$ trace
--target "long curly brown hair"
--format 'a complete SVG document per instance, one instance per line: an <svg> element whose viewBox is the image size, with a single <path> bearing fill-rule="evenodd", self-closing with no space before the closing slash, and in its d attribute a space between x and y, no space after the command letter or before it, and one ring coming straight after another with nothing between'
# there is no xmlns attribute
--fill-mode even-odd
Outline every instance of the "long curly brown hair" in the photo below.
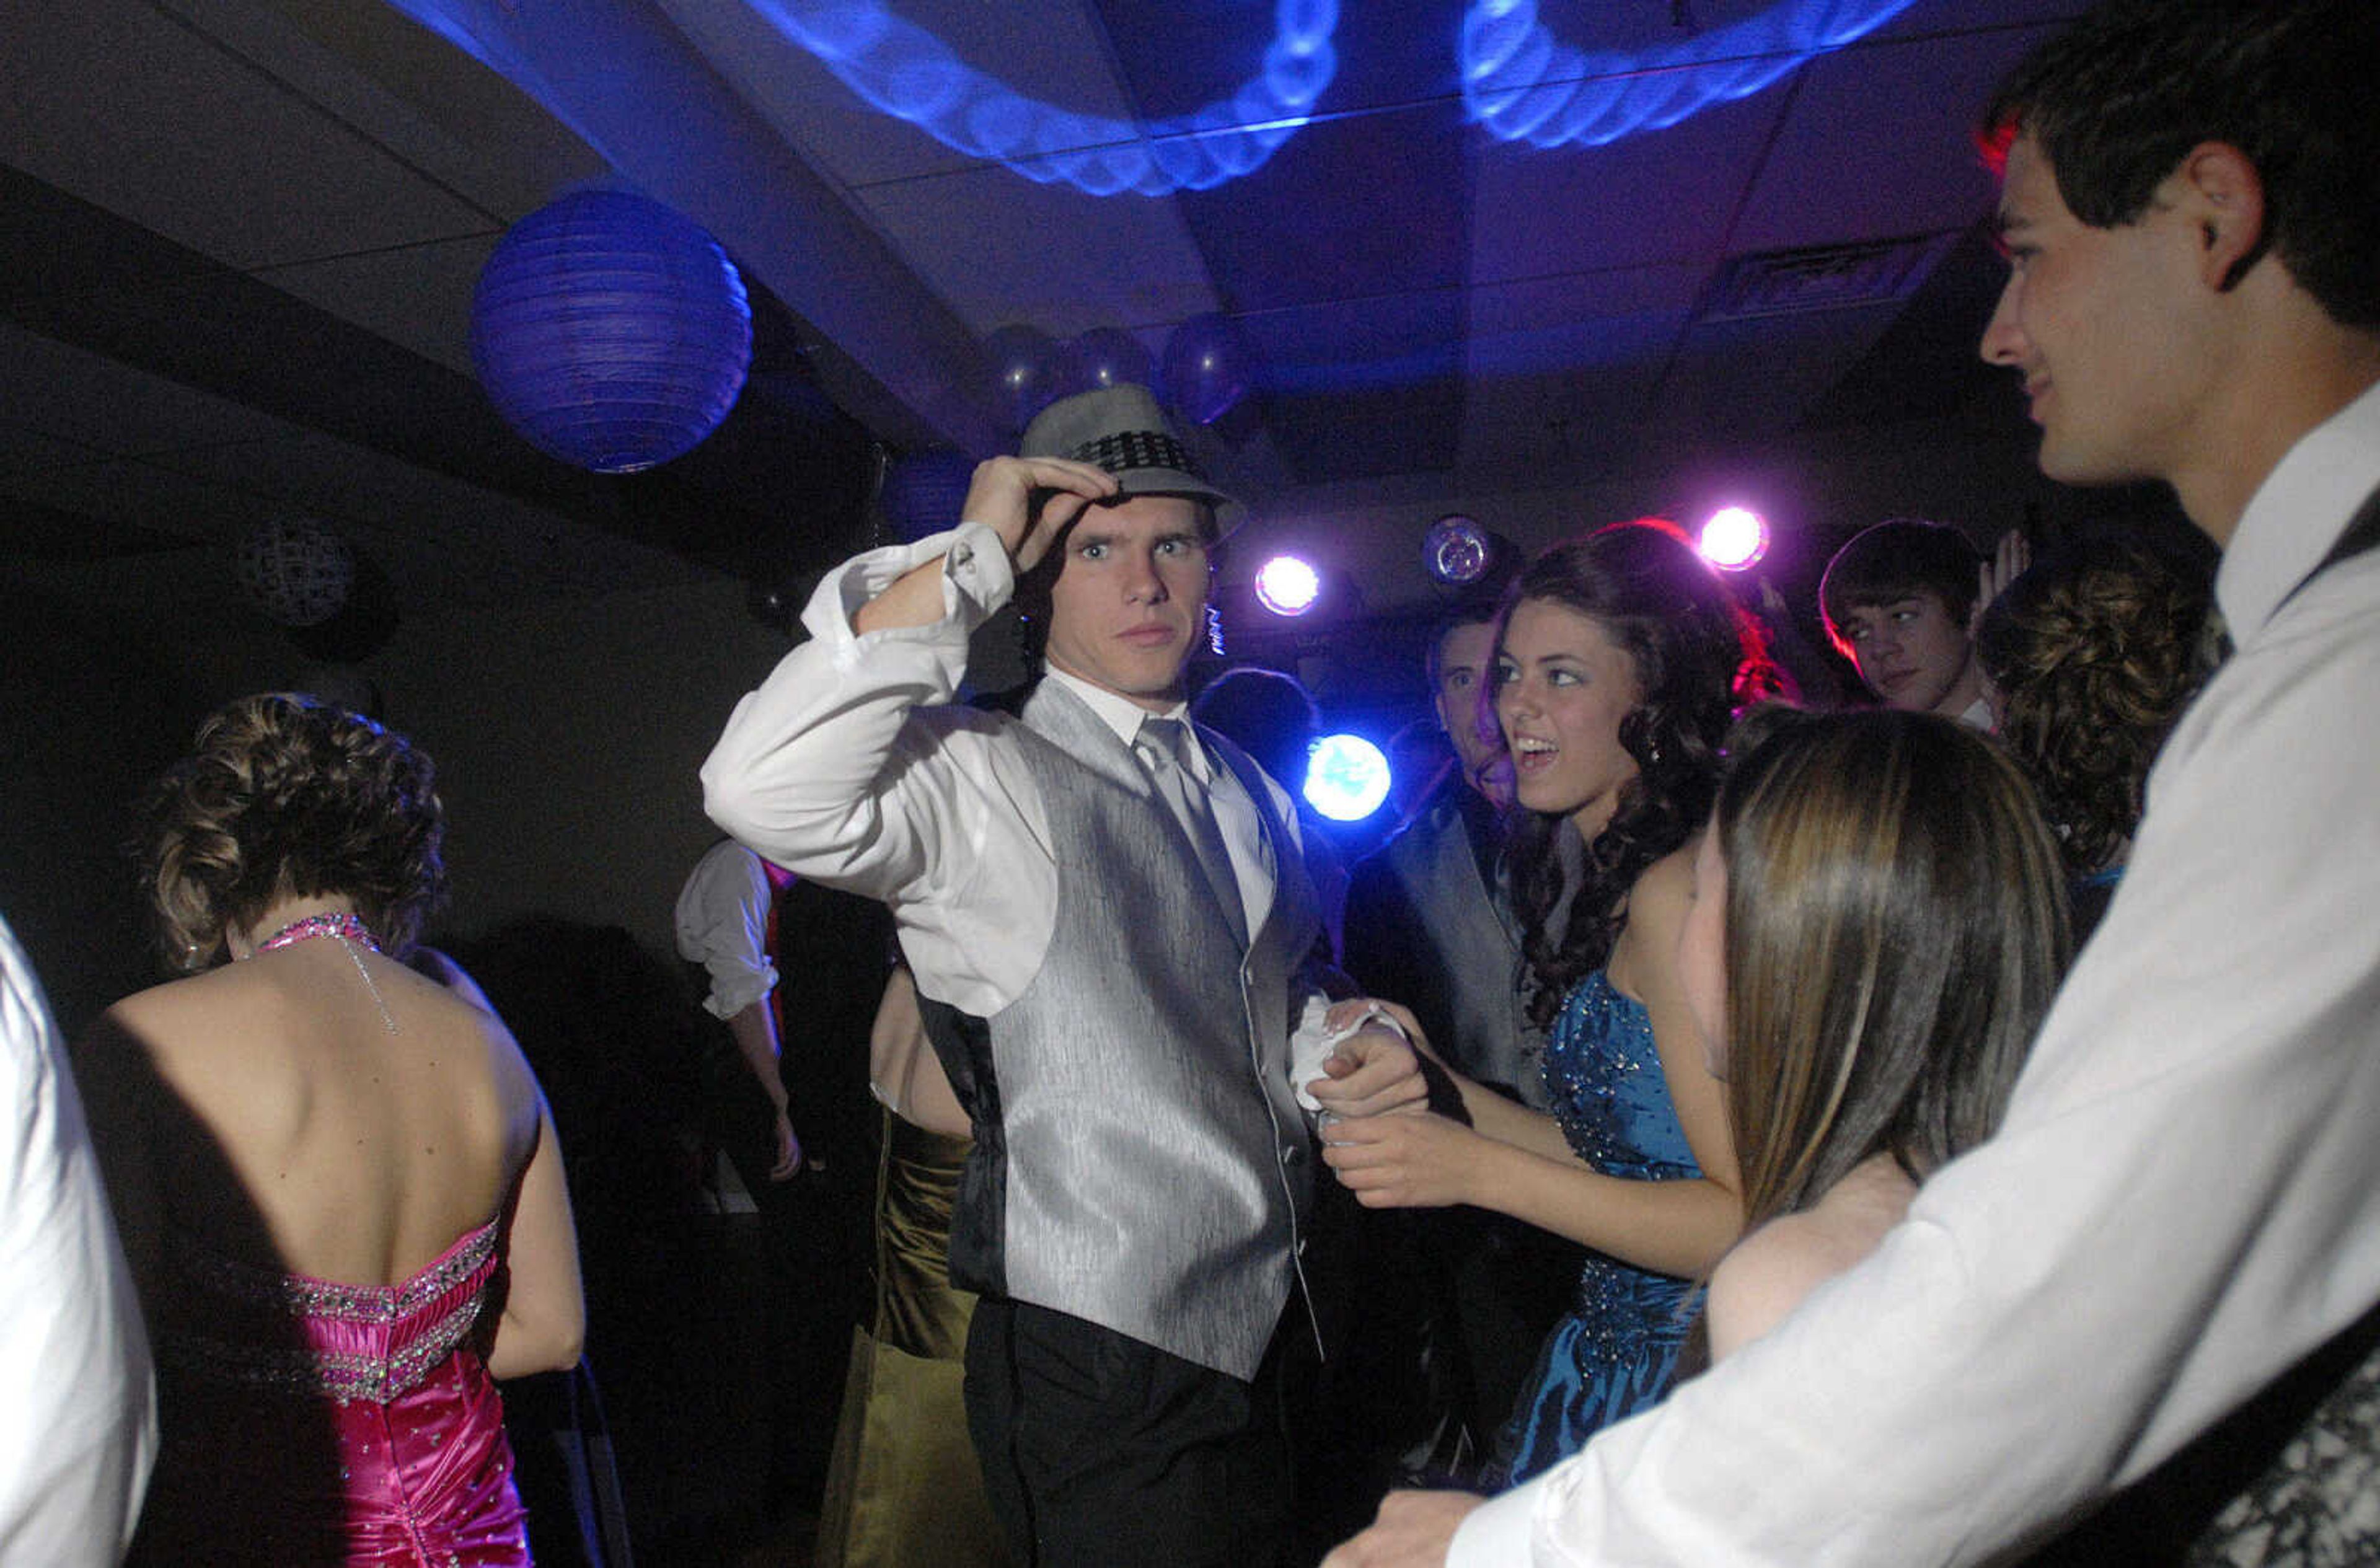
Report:
<svg viewBox="0 0 2380 1568"><path fill-rule="evenodd" d="M287 897L347 896L383 949L400 955L413 945L423 919L443 893L443 815L431 759L407 740L370 720L299 694L249 696L224 706L202 722L191 753L170 768L146 796L137 847L153 927L169 967L191 973L223 961L226 930L252 925L274 902Z"/></svg>
<svg viewBox="0 0 2380 1568"><path fill-rule="evenodd" d="M1529 1015L1539 1027L1549 1027L1571 986L1606 963L1625 918L1628 892L1647 866L1683 845L1710 813L1720 773L1720 750L1735 704L1773 691L1773 675L1758 630L1674 524L1650 518L1615 524L1549 547L1528 564L1510 590L1498 622L1496 651L1500 670L1511 612L1524 600L1557 603L1593 619L1631 659L1643 699L1621 722L1618 738L1639 770L1622 789L1613 816L1579 857L1564 853L1562 834L1575 833L1567 816L1514 810L1508 851L1530 981Z"/></svg>
<svg viewBox="0 0 2380 1568"><path fill-rule="evenodd" d="M2095 871L2119 859L2143 812L2145 779L2155 754L2207 672L2200 638L2212 599L2206 575L2127 538L2102 534L2062 546L2019 577L1986 611L1976 634L1976 657L2002 701L1998 733L2039 790L2046 816L2060 833L2062 856L2073 874Z"/></svg>

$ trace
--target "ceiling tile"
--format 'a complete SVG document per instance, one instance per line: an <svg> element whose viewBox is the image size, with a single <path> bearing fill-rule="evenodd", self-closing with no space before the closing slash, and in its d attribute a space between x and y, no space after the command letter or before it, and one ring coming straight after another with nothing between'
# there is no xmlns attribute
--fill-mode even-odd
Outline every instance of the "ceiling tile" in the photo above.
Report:
<svg viewBox="0 0 2380 1568"><path fill-rule="evenodd" d="M459 373L473 374L469 345L471 303L480 274L501 236L492 232L468 237L269 270L260 274L263 282Z"/></svg>
<svg viewBox="0 0 2380 1568"><path fill-rule="evenodd" d="M1665 427L1693 435L1722 433L1740 440L1766 439L1792 428L1807 407L1855 364L1901 311L1901 301L1878 305L1700 323L1686 334L1655 406L1654 416Z"/></svg>
<svg viewBox="0 0 2380 1568"><path fill-rule="evenodd" d="M1791 109L1735 226L1730 249L1737 254L1965 228L1992 204L1996 188L1971 140L1973 122L1992 86L2041 33L2022 30L1854 47L1816 62L1804 72Z"/></svg>
<svg viewBox="0 0 2380 1568"><path fill-rule="evenodd" d="M978 335L1019 322L1063 337L1100 325L1160 326L1217 307L1205 265L1173 201L1134 197L1095 198L1065 187L1035 185L1000 168L988 167L870 188L861 195L879 228L919 275Z"/></svg>
<svg viewBox="0 0 2380 1568"><path fill-rule="evenodd" d="M1561 477L1583 477L1609 465L1649 417L1651 398L1693 310L1702 273L1696 267L1675 266L1477 287L1471 293L1461 462L1465 478L1499 477L1548 482Z"/></svg>
<svg viewBox="0 0 2380 1568"><path fill-rule="evenodd" d="M1909 7L1876 30L1876 39L1988 30L2070 20L2090 9L2095 0L1915 0Z"/></svg>
<svg viewBox="0 0 2380 1568"><path fill-rule="evenodd" d="M0 419L94 453L125 455L275 439L290 428L269 414L70 345L0 322Z"/></svg>
<svg viewBox="0 0 2380 1568"><path fill-rule="evenodd" d="M853 188L974 168L979 161L868 102L757 8L706 0L658 0L661 6L752 105L790 139L814 166ZM1065 113L1118 120L1133 111L1091 13L1064 0L1034 7L1030 26L1018 26L1017 12L975 0L922 0L899 6L898 18L939 38L957 59L1020 95Z"/></svg>
<svg viewBox="0 0 2380 1568"><path fill-rule="evenodd" d="M1469 266L1470 197L1464 128L1453 105L1439 103L1313 124L1281 148L1258 176L1207 191L1185 192L1178 199L1227 308L1238 313L1461 286Z"/></svg>
<svg viewBox="0 0 2380 1568"><path fill-rule="evenodd" d="M1545 150L1488 141L1474 150L1475 187L1471 267L1474 282L1487 283L1716 257L1781 114L1786 95L1774 91L1706 111L1668 128L1642 131L1608 145Z"/></svg>
<svg viewBox="0 0 2380 1568"><path fill-rule="evenodd" d="M237 268L371 250L483 229L487 219L273 78L220 50L153 6L130 0L79 0L52 9L45 26L12 30L9 49L0 53L0 160Z"/></svg>

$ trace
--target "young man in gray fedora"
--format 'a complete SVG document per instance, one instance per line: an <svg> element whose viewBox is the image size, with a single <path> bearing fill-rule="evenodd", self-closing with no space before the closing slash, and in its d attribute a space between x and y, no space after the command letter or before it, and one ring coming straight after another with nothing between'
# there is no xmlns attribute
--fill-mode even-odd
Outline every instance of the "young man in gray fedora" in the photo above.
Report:
<svg viewBox="0 0 2380 1568"><path fill-rule="evenodd" d="M1250 1564L1277 1561L1290 1531L1288 1455L1281 1423L1280 1348L1310 1330L1299 1261L1314 1173L1308 1114L1368 1115L1417 1105L1425 1093L1410 1047L1377 1027L1330 1043L1315 954L1320 925L1286 796L1233 746L1187 723L1183 671L1201 638L1220 520L1238 508L1201 476L1147 390L1124 385L1062 399L1027 426L1019 455L979 466L953 532L861 555L827 577L804 615L811 638L739 705L703 771L708 811L771 862L890 904L921 995L945 1013L936 1036L976 1133L950 1252L954 1281L981 1292L966 1354L969 1419L988 1487L1021 1561L1037 1563ZM1043 637L1044 674L1017 717L954 705L971 631L1016 594Z"/></svg>

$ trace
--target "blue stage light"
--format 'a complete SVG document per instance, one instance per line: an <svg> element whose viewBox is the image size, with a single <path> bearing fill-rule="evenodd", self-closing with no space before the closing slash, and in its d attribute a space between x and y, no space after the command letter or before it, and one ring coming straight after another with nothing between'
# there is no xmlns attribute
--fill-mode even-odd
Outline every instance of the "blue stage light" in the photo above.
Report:
<svg viewBox="0 0 2380 1568"><path fill-rule="evenodd" d="M1232 94L1184 115L1148 124L1065 111L1029 98L965 64L937 38L868 0L752 0L753 8L876 108L916 125L953 150L997 162L1038 183L1065 183L1097 197L1126 191L1151 197L1215 187L1258 166L1309 118L1313 104L1335 77L1337 0L1275 0L1275 36L1263 54L1261 70Z"/></svg>
<svg viewBox="0 0 2380 1568"><path fill-rule="evenodd" d="M1460 67L1465 103L1472 118L1501 140L1544 147L1606 144L1640 130L1666 128L1709 106L1755 93L1817 56L1853 42L1907 8L1914 0L1784 0L1740 22L1651 49L1586 53L1559 43L1537 18L1536 0L1471 0L1460 26Z"/></svg>
<svg viewBox="0 0 2380 1568"><path fill-rule="evenodd" d="M1342 732L1322 738L1312 750L1303 793L1305 801L1323 816L1338 821L1358 821L1372 815L1387 799L1390 783L1390 767L1379 748L1359 735Z"/></svg>

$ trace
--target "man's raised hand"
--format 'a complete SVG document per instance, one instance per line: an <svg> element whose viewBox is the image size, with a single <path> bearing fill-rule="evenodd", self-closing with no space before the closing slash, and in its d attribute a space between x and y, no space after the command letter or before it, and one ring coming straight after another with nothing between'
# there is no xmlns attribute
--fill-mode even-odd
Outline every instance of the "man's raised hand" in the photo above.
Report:
<svg viewBox="0 0 2380 1568"><path fill-rule="evenodd" d="M1029 571L1047 553L1059 535L1090 505L1118 493L1118 480L1093 464L1062 458L999 456L986 460L975 468L960 517L990 527L1000 535L1017 574Z"/></svg>

